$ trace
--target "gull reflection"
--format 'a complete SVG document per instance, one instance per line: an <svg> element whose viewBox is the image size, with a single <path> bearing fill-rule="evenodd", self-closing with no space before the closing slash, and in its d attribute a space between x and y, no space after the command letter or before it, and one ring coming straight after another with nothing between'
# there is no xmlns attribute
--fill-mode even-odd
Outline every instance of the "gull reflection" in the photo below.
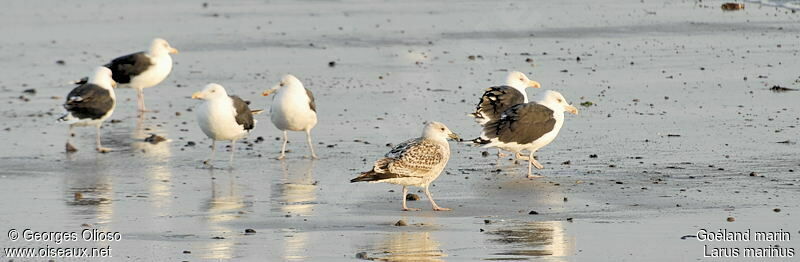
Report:
<svg viewBox="0 0 800 262"><path fill-rule="evenodd" d="M388 234L387 238L380 242L374 246L375 252L369 256L371 260L382 261L445 261L441 259L447 256L440 248L440 243L433 238L431 232L397 232Z"/></svg>
<svg viewBox="0 0 800 262"><path fill-rule="evenodd" d="M275 185L272 198L279 199L278 211L296 216L312 216L316 203L316 197L317 186L313 176L314 160L306 161L294 162L290 168L286 160L281 160L281 167L283 172L283 176L281 182Z"/></svg>
<svg viewBox="0 0 800 262"><path fill-rule="evenodd" d="M236 174L226 171L226 175L218 176L214 176L215 170L208 170L211 176L211 198L207 200L203 207L206 212L205 219L208 225L208 229L213 237L224 237L220 239L215 239L205 244L204 247L205 252L202 257L208 259L230 259L234 257L235 249L234 251L235 242L239 235L236 230L228 226L229 222L237 219L243 216L252 206L252 201L247 201L242 198L235 183Z"/></svg>
<svg viewBox="0 0 800 262"><path fill-rule="evenodd" d="M525 259L524 257L534 257L549 256L561 258L574 254L574 237L567 237L562 221L542 221L540 222L527 222L515 223L508 227L494 230L489 230L487 233L496 237L490 241L505 245L499 249L507 249L504 251L495 253L492 255L503 256L502 258L493 257L492 260Z"/></svg>
<svg viewBox="0 0 800 262"><path fill-rule="evenodd" d="M171 170L169 166L169 162L172 156L170 147L168 141L158 141L149 142L144 140L151 135L158 133L163 137L167 137L164 130L156 126L146 125L144 114L140 114L136 121L136 125L131 135L131 147L134 153L141 154L144 158L144 163L142 167L150 182L149 189L149 194L156 216L170 215L171 205L173 200Z"/></svg>
<svg viewBox="0 0 800 262"><path fill-rule="evenodd" d="M102 228L109 225L113 217L113 209L112 200L114 192L113 181L107 170L110 163L104 158L88 159L77 162L70 162L65 168L65 196L66 203L70 208L71 213L82 220L89 219L90 223L96 224Z"/></svg>

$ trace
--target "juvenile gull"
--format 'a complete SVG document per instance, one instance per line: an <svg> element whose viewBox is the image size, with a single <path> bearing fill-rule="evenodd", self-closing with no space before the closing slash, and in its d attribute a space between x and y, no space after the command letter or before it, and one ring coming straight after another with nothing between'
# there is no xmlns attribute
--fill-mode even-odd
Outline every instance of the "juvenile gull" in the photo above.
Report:
<svg viewBox="0 0 800 262"><path fill-rule="evenodd" d="M177 54L178 50L170 46L168 42L163 39L157 38L152 41L148 52L139 52L119 57L114 59L109 63L104 65L113 71L113 78L119 85L119 87L128 87L136 89L137 93L138 110L142 112L146 111L143 93L143 89L155 86L162 82L169 74L173 66L173 62L170 54Z"/></svg>
<svg viewBox="0 0 800 262"><path fill-rule="evenodd" d="M560 93L549 90L542 93L538 101L515 105L504 111L499 118L489 121L484 127L481 136L473 141L486 147L494 147L516 153L517 158L529 160L528 178L538 177L531 174L531 165L541 170L543 166L534 159L534 153L554 140L563 125L565 111L578 115L578 109L568 103ZM521 155L522 150L528 150L530 154L526 157Z"/></svg>
<svg viewBox="0 0 800 262"><path fill-rule="evenodd" d="M270 108L271 120L275 127L283 131L283 143L280 156L276 159L281 159L285 158L286 145L288 141L288 131L305 131L308 145L313 160L319 157L315 154L311 138L311 130L317 123L317 117L315 101L314 97L311 91L304 87L302 83L294 76L289 74L284 76L278 84L267 90L262 93L263 96L267 96L273 93L277 93L274 97Z"/></svg>
<svg viewBox="0 0 800 262"><path fill-rule="evenodd" d="M473 117L478 124L485 126L490 120L499 118L501 113L513 106L518 104L527 103L528 99L525 89L529 87L534 88L539 88L542 86L536 81L530 80L523 72L514 71L509 73L506 79L506 85L487 88L481 97L476 107L475 112L468 114ZM497 155L501 157L505 155L498 149Z"/></svg>
<svg viewBox="0 0 800 262"><path fill-rule="evenodd" d="M99 67L95 69L93 76L87 79L86 83L81 84L73 89L67 96L64 106L67 112L57 120L69 123L69 137L73 134L72 129L76 126L96 126L96 151L104 153L110 151L110 149L102 147L100 139L100 128L103 122L113 113L115 106L115 94L113 88L116 84L112 78L112 72L107 68L103 67ZM66 147L68 152L77 150L69 142L68 137Z"/></svg>
<svg viewBox="0 0 800 262"><path fill-rule="evenodd" d="M229 164L232 168L234 156L236 140L244 138L254 127L256 122L253 118L253 113L249 108L246 102L237 96L229 96L223 86L213 83L206 86L203 90L192 95L192 99L200 99L205 101L196 109L198 123L201 129L212 141L212 149L210 157L204 164L209 167L214 167L210 162L214 159L215 147L216 140L227 140L231 141L231 152Z"/></svg>
<svg viewBox="0 0 800 262"><path fill-rule="evenodd" d="M407 186L423 187L434 211L446 211L451 209L440 207L435 203L429 190L429 185L440 175L447 163L450 155L449 145L446 139L450 138L460 140L458 136L447 128L444 124L437 122L430 122L424 128L421 137L409 140L397 145L383 158L376 161L372 169L361 174L349 182L370 182L374 183L383 182L402 185L402 209L406 211L419 209L408 208L406 204Z"/></svg>

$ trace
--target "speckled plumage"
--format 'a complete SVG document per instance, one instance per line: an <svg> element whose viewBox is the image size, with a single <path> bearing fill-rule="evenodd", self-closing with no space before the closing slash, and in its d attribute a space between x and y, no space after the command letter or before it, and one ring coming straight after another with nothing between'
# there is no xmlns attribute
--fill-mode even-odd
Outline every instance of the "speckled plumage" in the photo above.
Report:
<svg viewBox="0 0 800 262"><path fill-rule="evenodd" d="M350 182L368 182L377 183L382 182L403 185L402 205L404 211L419 209L408 208L406 204L407 186L423 187L434 211L445 211L450 209L440 207L435 203L429 190L430 183L437 179L446 166L450 156L450 150L447 138L458 140L461 139L441 123L431 122L425 126L421 137L409 140L399 144L392 149L382 158L376 161L371 169L350 180Z"/></svg>

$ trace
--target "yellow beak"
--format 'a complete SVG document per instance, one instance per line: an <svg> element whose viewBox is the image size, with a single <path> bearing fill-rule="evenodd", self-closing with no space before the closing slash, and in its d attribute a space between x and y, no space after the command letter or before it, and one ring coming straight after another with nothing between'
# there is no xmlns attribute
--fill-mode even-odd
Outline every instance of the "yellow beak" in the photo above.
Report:
<svg viewBox="0 0 800 262"><path fill-rule="evenodd" d="M172 54L178 54L179 52L179 50L175 48L170 47L169 53Z"/></svg>
<svg viewBox="0 0 800 262"><path fill-rule="evenodd" d="M541 88L541 86L539 82L531 80L529 80L528 85L529 87L534 88Z"/></svg>
<svg viewBox="0 0 800 262"><path fill-rule="evenodd" d="M204 96L203 96L202 92L197 92L192 95L192 99L203 99Z"/></svg>
<svg viewBox="0 0 800 262"><path fill-rule="evenodd" d="M263 92L262 91L262 96L268 96L273 93L277 91L277 90L281 87L277 85L273 87Z"/></svg>
<svg viewBox="0 0 800 262"><path fill-rule="evenodd" d="M567 105L569 106L565 106L566 111L567 111L573 114L577 115L579 113L577 108L571 105Z"/></svg>

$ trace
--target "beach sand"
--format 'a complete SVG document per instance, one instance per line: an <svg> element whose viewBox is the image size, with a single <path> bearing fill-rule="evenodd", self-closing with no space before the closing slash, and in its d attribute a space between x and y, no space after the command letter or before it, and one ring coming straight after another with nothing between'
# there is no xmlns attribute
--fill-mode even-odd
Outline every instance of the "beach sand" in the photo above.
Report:
<svg viewBox="0 0 800 262"><path fill-rule="evenodd" d="M799 236L800 151L798 147L799 91L773 92L770 87L800 88L800 16L790 10L749 3L743 11L723 12L718 1L396 1L214 1L205 6L196 1L11 1L0 10L0 69L0 223L4 229L79 232L84 229L121 232L121 241L62 243L0 240L3 247L112 247L113 260L122 261L344 261L362 258L395 261L443 260L654 261L702 260L707 247L780 247L800 249L800 239L783 242L703 242L694 237L700 229L783 231ZM558 90L572 103L582 111L568 116L557 140L537 153L544 178L525 179L527 163L496 158L491 151L451 141L452 156L444 174L430 187L439 205L455 211L434 213L424 197L408 203L422 212L400 211L400 186L347 182L389 150L388 146L419 135L423 121L440 121L465 138L475 138L481 130L468 116L484 88L501 83L508 70L520 70L547 89ZM320 121L313 133L320 160L308 160L303 133L292 133L286 161L274 160L280 150L279 131L272 126L267 112L256 116L258 126L238 148L234 170L202 170L211 143L196 125L191 94L210 82L219 83L257 109L268 109L272 98L259 96L288 72L295 75L314 92ZM69 156L63 152L68 127L55 122L71 82L117 56L145 49L153 37L163 37L179 50L171 76L159 86L144 90L148 109L158 110L137 118L134 89L117 89L118 107L102 130L104 145L116 150L105 155L93 152L94 129L78 128L72 141L80 151ZM142 140L152 132L170 140L153 145ZM215 163L224 167L228 158L221 142ZM399 219L409 226L394 226Z"/></svg>

